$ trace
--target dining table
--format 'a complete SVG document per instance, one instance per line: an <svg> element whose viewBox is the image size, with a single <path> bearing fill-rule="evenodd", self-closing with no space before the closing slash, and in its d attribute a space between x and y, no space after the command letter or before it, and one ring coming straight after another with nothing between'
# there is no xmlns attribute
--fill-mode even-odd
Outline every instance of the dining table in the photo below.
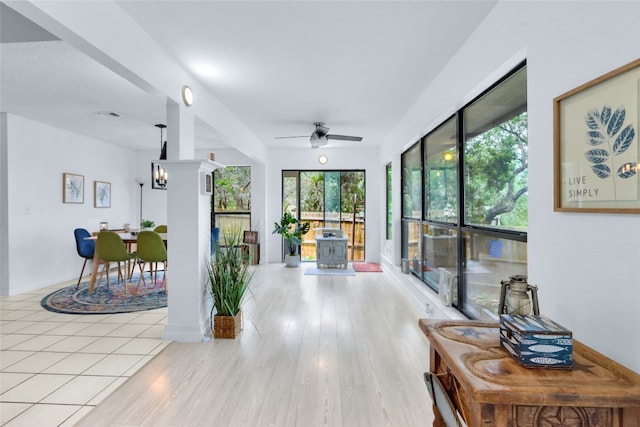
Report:
<svg viewBox="0 0 640 427"><path fill-rule="evenodd" d="M96 279L98 271L98 265L101 264L97 247L94 253L94 258L93 258L91 274L89 285L88 293L92 293L95 286ZM123 242L126 246L128 251L131 252L132 245L137 243L138 232L118 232L117 234L122 238ZM97 240L98 233L94 233L90 236L85 238L85 240ZM167 233L157 233L161 236L166 246L167 242ZM129 271L128 267L126 271ZM108 262L107 267L108 269Z"/></svg>

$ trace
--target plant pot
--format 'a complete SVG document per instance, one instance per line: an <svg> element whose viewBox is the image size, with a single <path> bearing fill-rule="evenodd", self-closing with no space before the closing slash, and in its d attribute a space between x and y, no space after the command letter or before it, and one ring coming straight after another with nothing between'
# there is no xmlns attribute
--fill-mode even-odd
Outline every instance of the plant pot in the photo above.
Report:
<svg viewBox="0 0 640 427"><path fill-rule="evenodd" d="M241 328L242 314L241 310L234 316L225 316L215 315L214 318L213 334L215 338L231 339L236 337L240 332Z"/></svg>
<svg viewBox="0 0 640 427"><path fill-rule="evenodd" d="M285 265L288 267L298 267L300 263L300 256L298 255L291 255L287 254L286 256L285 254Z"/></svg>

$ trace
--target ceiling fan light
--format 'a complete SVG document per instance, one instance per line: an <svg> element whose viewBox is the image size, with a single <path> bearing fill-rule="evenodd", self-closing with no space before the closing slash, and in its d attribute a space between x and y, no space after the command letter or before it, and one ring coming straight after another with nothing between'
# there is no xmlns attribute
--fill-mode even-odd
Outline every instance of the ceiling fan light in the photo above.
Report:
<svg viewBox="0 0 640 427"><path fill-rule="evenodd" d="M328 141L326 135L322 136L319 136L315 133L313 133L311 137L311 143L312 147L316 147L314 148L321 147L327 145Z"/></svg>

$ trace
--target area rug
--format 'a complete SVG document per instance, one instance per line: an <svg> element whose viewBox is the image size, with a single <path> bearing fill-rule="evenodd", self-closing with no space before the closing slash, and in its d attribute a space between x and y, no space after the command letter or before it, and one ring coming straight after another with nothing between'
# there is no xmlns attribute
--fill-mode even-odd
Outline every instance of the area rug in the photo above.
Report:
<svg viewBox="0 0 640 427"><path fill-rule="evenodd" d="M343 268L306 268L304 274L307 275L332 276L355 276L355 271L351 268L341 269Z"/></svg>
<svg viewBox="0 0 640 427"><path fill-rule="evenodd" d="M383 272L379 264L375 263L363 262L356 262L352 263L353 270L356 272Z"/></svg>
<svg viewBox="0 0 640 427"><path fill-rule="evenodd" d="M167 306L167 295L162 284L163 273L159 272L155 285L151 285L152 281L147 272L144 276L147 284L141 283L137 294L133 294L137 282L138 274L134 274L128 283L126 292L121 282L117 284L117 274L112 274L108 290L105 277L95 285L93 293L88 294L89 282L83 282L77 290L75 284L56 291L43 298L41 302L42 307L52 312L72 314L105 314L124 313L149 310L160 308Z"/></svg>

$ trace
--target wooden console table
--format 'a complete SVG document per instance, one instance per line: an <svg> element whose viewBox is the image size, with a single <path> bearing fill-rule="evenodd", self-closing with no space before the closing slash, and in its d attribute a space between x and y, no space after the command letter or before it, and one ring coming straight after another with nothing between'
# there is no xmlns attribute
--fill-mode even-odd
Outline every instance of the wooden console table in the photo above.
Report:
<svg viewBox="0 0 640 427"><path fill-rule="evenodd" d="M568 426L585 427L640 427L640 375L573 339L573 368L569 370L542 368L524 368L499 346L499 324L468 321L435 321L428 319L419 319L419 326L430 341L430 370L437 375L450 399L469 427L491 426L536 427ZM442 419L434 405L435 420L433 426L444 426Z"/></svg>

